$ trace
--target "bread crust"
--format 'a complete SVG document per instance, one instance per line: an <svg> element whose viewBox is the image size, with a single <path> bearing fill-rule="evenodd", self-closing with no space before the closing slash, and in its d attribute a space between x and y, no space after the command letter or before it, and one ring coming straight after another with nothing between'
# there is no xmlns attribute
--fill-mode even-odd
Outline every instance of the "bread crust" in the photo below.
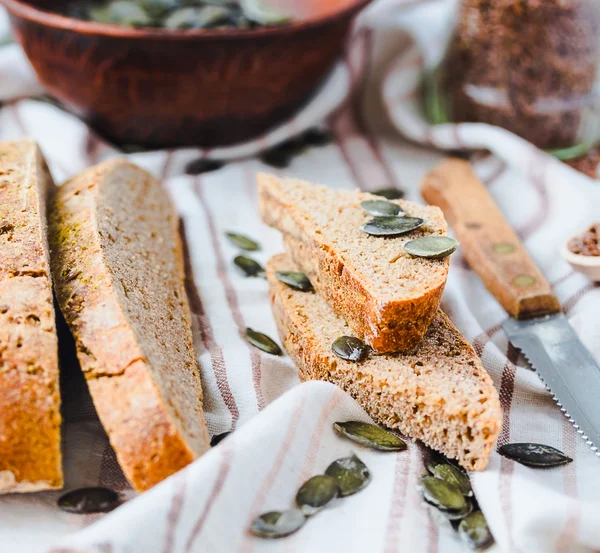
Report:
<svg viewBox="0 0 600 553"><path fill-rule="evenodd" d="M60 433L61 418L60 411L58 349L48 251L46 220L46 194L54 185L46 164L36 144L29 140L0 143L0 493L29 492L61 488L63 484Z"/></svg>
<svg viewBox="0 0 600 553"><path fill-rule="evenodd" d="M178 346L189 363L193 363L190 396L201 429L193 441L182 429L181 416L162 391L139 332L124 305L124 298L139 292L142 298L152 291L132 289L128 291L109 267L107 251L102 242L107 239L118 245L132 239L122 234L113 236L106 230L103 219L119 209L118 203L100 208L100 198L111 179L122 179L125 187L140 179L155 192L160 185L151 175L124 160L115 160L93 167L62 186L54 199L51 220L52 266L60 308L75 338L78 357L99 416L107 432L123 471L136 490L144 491L193 461L209 447L208 435L202 413L202 394L197 361L193 355L190 311L186 299L180 299L178 316L184 320L185 331ZM177 297L185 298L183 279L183 252L176 224L172 224L169 236L155 236L156 243L176 244L173 263L174 274L169 276ZM161 199L165 216L178 220L166 193ZM175 371L185 367L171 367Z"/></svg>

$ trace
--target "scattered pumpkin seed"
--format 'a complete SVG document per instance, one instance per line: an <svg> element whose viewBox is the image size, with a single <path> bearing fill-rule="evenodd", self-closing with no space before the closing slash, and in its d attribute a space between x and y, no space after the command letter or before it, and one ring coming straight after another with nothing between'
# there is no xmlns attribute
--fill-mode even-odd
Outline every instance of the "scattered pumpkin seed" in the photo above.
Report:
<svg viewBox="0 0 600 553"><path fill-rule="evenodd" d="M549 468L567 464L574 461L559 450L553 447L545 445L533 443L514 443L504 445L499 448L498 452L502 455L519 463L529 467L538 468Z"/></svg>
<svg viewBox="0 0 600 553"><path fill-rule="evenodd" d="M57 503L59 508L64 511L71 513L78 514L105 513L111 511L120 505L121 501L120 495L116 491L102 487L87 487L73 490L64 494L59 498Z"/></svg>
<svg viewBox="0 0 600 553"><path fill-rule="evenodd" d="M232 432L226 432L221 434L213 436L210 442L211 447L213 447L217 445L228 436Z"/></svg>
<svg viewBox="0 0 600 553"><path fill-rule="evenodd" d="M381 200L367 200L360 203L361 208L368 213L375 216L403 216L403 209L398 205L389 201Z"/></svg>
<svg viewBox="0 0 600 553"><path fill-rule="evenodd" d="M348 361L355 362L361 362L368 354L370 350L369 346L368 346L358 338L350 336L341 336L334 341L332 345L332 351L339 357Z"/></svg>
<svg viewBox="0 0 600 553"><path fill-rule="evenodd" d="M187 164L185 168L185 173L189 175L196 175L204 173L209 172L215 171L221 168L225 165L225 161L207 159L199 158Z"/></svg>
<svg viewBox="0 0 600 553"><path fill-rule="evenodd" d="M420 485L425 501L443 511L463 511L467 506L467 501L461 491L458 487L445 481L432 476L426 476L421 478Z"/></svg>
<svg viewBox="0 0 600 553"><path fill-rule="evenodd" d="M269 354L279 356L283 355L283 352L277 343L265 334L255 331L250 328L246 328L245 335L247 341L255 347Z"/></svg>
<svg viewBox="0 0 600 553"><path fill-rule="evenodd" d="M349 421L345 422L336 422L332 425L336 431L353 441L374 449L384 451L402 451L407 449L407 444L400 438L396 435L378 426L360 421Z"/></svg>
<svg viewBox="0 0 600 553"><path fill-rule="evenodd" d="M397 236L409 233L419 228L424 224L424 220L420 218L408 217L376 217L361 227L362 230L367 233L374 236Z"/></svg>
<svg viewBox="0 0 600 553"><path fill-rule="evenodd" d="M467 499L464 508L459 510L449 510L441 508L436 506L436 508L447 520L454 521L458 521L469 515L473 510L474 506L471 500Z"/></svg>
<svg viewBox="0 0 600 553"><path fill-rule="evenodd" d="M326 475L318 475L313 477L303 484L297 493L296 498L296 502L298 506L306 516L311 516L320 510L331 501L340 495L340 486L334 477Z"/></svg>
<svg viewBox="0 0 600 553"><path fill-rule="evenodd" d="M429 448L425 448L425 465L429 473L433 475L436 467L441 464L447 464L451 465L458 470L466 474L464 470L458 465L457 465L455 460L451 460L449 459L439 452Z"/></svg>
<svg viewBox="0 0 600 553"><path fill-rule="evenodd" d="M268 26L285 24L291 22L291 17L263 0L241 0L240 3L245 16L250 20L260 25Z"/></svg>
<svg viewBox="0 0 600 553"><path fill-rule="evenodd" d="M355 454L351 456L338 459L329 465L325 472L325 474L336 479L340 487L340 496L343 497L353 494L363 489L370 483L371 477L370 473L367 467Z"/></svg>
<svg viewBox="0 0 600 553"><path fill-rule="evenodd" d="M384 188L374 191L370 192L371 194L383 197L389 200L402 199L405 195L405 191L395 188Z"/></svg>
<svg viewBox="0 0 600 553"><path fill-rule="evenodd" d="M433 259L438 259L446 257L453 253L457 248L459 244L455 239L445 236L426 236L417 239L408 241L404 246L406 252L412 256Z"/></svg>
<svg viewBox="0 0 600 553"><path fill-rule="evenodd" d="M295 509L280 511L273 511L262 514L255 519L250 527L250 531L253 535L264 538L273 539L285 537L297 531L304 525L306 518L301 510Z"/></svg>
<svg viewBox="0 0 600 553"><path fill-rule="evenodd" d="M494 539L488 526L485 517L481 511L475 511L463 519L458 526L458 533L462 540L471 548L477 551L481 551L489 547L494 543Z"/></svg>
<svg viewBox="0 0 600 553"><path fill-rule="evenodd" d="M333 141L333 136L330 130L315 127L309 129L303 133L302 137L304 141L307 145L316 146L323 146L329 144Z"/></svg>
<svg viewBox="0 0 600 553"><path fill-rule="evenodd" d="M469 478L464 472L449 464L440 464L435 467L433 471L433 476L456 486L464 496L469 497L474 496Z"/></svg>
<svg viewBox="0 0 600 553"><path fill-rule="evenodd" d="M241 255L234 258L234 264L248 277L264 277L266 273L263 267L257 261L245 256Z"/></svg>
<svg viewBox="0 0 600 553"><path fill-rule="evenodd" d="M278 280L296 290L307 292L311 292L315 290L308 278L305 274L301 272L285 271L276 271L275 275Z"/></svg>
<svg viewBox="0 0 600 553"><path fill-rule="evenodd" d="M224 233L231 243L243 250L248 251L255 251L260 250L260 245L255 241L241 234L230 232Z"/></svg>

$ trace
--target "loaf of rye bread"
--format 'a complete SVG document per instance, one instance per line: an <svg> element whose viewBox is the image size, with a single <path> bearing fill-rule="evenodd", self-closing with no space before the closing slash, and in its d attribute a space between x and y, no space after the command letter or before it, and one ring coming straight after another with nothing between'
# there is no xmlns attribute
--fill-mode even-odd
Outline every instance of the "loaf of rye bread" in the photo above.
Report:
<svg viewBox="0 0 600 553"><path fill-rule="evenodd" d="M182 246L178 232L178 217L165 190L151 175L126 161L116 160L88 169L58 189L50 216L52 267L59 305L75 338L78 357L100 419L106 430L124 473L138 491L145 490L187 465L208 449L209 441L203 410L203 401L199 369L192 345L191 316L184 287L184 270Z"/></svg>
<svg viewBox="0 0 600 553"><path fill-rule="evenodd" d="M396 201L409 216L419 217L425 220L424 226L403 236L391 237L380 237L368 235L360 227L373 218L359 206L362 201L382 198L358 191L336 190L293 179L280 179L272 175L258 174L258 182L260 214L264 222L282 232L287 253L309 278L318 292L339 316L347 322L355 335L366 342L378 353L410 351L416 347L425 334L437 313L446 281L449 265L448 258L435 260L412 257L403 250L407 241L427 235L446 235L447 226L441 211L436 207L421 206L407 201Z"/></svg>
<svg viewBox="0 0 600 553"><path fill-rule="evenodd" d="M297 267L286 255L276 255L266 266L273 312L284 347L299 369L301 380L325 380L336 384L355 398L376 422L419 440L450 458L455 459L467 470L479 471L486 467L500 430L502 417L498 395L490 378L473 349L443 312L439 309L433 322L417 349L410 354L371 355L359 364L341 359L332 352L332 343L341 336L352 335L352 331L318 294L291 289L276 278L275 271L297 271Z"/></svg>
<svg viewBox="0 0 600 553"><path fill-rule="evenodd" d="M63 483L60 441L61 416L60 411L58 349L49 261L46 216L46 200L48 192L54 186L46 165L36 144L28 140L0 143L0 493L25 492L61 488Z"/></svg>

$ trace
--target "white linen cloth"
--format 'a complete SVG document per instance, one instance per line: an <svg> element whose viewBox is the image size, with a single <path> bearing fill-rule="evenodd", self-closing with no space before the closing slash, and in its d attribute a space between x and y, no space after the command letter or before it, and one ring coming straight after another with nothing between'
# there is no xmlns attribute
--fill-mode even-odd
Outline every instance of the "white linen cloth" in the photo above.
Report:
<svg viewBox="0 0 600 553"><path fill-rule="evenodd" d="M233 162L218 171L197 176L183 175L185 163L200 157L238 157L241 151L215 152L185 150L134 154L127 156L164 180L180 212L187 237L193 280L191 298L210 432L215 435L234 429L234 433L194 464L137 498L127 487L81 381L71 380L64 392L66 489L87 485L106 485L125 492L130 500L110 515L84 517L60 512L55 503L61 492L0 497L0 552L5 553L229 553L238 552L359 553L452 553L466 550L448 524L438 526L430 517L415 486L424 469L418 447L411 442L408 451L396 454L370 452L336 436L330 425L337 420L368 419L357 403L329 383L298 384L297 372L289 360L260 353L242 339L246 325L276 337L264 280L242 278L230 264L237 250L224 238L224 231L236 230L259 239L264 249L255 256L262 262L283 249L277 232L262 225L256 212L255 172L273 170L254 158ZM336 136L333 145L310 149L280 173L339 187L371 190L389 185L405 188L409 199L419 201L418 181L444 154L435 148L486 147L494 154L473 156L475 167L547 277L581 339L600 362L600 288L563 262L558 250L569 235L600 217L600 185L549 157L509 133L485 125L463 124L429 128L420 116L415 92L424 59L431 63L439 56L455 4L452 0L384 0L373 4L361 19L328 97L318 96L302 114L306 128L326 116ZM600 463L560 413L547 391L519 354L510 347L499 325L506 315L459 253L454 254L443 307L480 354L499 392L503 409L503 429L498 443L529 441L556 446L575 459L571 465L544 471L529 469L494 454L487 471L471 474L475 493L496 539L495 551L532 553L600 551ZM0 112L0 140L30 136L40 143L57 183L118 152L97 138L82 122L49 104L25 99L41 92L18 45L0 46L0 99L6 101ZM315 516L296 534L281 541L263 541L246 533L251 519L260 512L290 507L300 483L354 450L370 468L374 479L368 488ZM348 76L355 92L341 106ZM398 130L428 147L417 146L399 138ZM291 132L285 124L270 144ZM242 155L256 151L252 144L243 146Z"/></svg>

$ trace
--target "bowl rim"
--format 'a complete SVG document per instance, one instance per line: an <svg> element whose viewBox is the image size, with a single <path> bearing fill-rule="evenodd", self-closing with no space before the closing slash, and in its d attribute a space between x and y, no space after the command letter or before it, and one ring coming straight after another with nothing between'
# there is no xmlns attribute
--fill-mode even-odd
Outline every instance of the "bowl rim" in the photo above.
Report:
<svg viewBox="0 0 600 553"><path fill-rule="evenodd" d="M238 30L213 30L191 29L177 30L149 28L138 28L80 20L32 6L25 0L0 0L0 5L4 5L10 16L14 15L26 20L35 22L41 25L89 35L103 35L122 38L139 39L195 40L199 41L216 39L225 40L233 40L250 37L254 38L261 37L284 36L292 32L317 27L345 17L350 17L364 8L373 0L356 0L350 5L343 9L319 18L294 22L285 25Z"/></svg>

